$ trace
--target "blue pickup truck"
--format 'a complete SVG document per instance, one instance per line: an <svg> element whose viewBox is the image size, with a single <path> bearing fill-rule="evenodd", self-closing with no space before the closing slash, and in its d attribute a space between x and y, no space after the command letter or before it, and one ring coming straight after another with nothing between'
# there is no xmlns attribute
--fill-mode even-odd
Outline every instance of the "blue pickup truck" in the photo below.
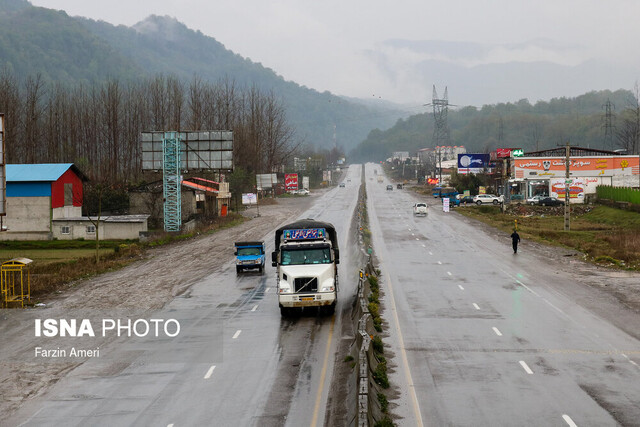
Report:
<svg viewBox="0 0 640 427"><path fill-rule="evenodd" d="M263 274L265 263L265 249L263 241L245 241L243 242L235 242L236 267L236 271L239 275L243 270L250 269L258 269L259 273Z"/></svg>

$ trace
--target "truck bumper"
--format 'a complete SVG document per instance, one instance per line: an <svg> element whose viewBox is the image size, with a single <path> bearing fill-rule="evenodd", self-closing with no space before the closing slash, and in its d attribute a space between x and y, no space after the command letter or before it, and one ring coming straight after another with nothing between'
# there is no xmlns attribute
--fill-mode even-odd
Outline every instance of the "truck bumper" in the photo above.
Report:
<svg viewBox="0 0 640 427"><path fill-rule="evenodd" d="M336 302L336 294L333 292L324 292L326 293L304 294L282 294L278 295L279 305L282 307L304 307L325 306L334 305Z"/></svg>

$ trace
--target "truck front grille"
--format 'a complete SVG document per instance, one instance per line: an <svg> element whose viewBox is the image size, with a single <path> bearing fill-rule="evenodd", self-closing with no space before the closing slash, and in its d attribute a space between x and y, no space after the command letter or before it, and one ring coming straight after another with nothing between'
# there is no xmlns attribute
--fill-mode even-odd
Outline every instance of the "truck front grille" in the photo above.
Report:
<svg viewBox="0 0 640 427"><path fill-rule="evenodd" d="M304 277L300 278L294 278L294 286L295 292L317 292L318 288L317 282L317 278L313 277Z"/></svg>

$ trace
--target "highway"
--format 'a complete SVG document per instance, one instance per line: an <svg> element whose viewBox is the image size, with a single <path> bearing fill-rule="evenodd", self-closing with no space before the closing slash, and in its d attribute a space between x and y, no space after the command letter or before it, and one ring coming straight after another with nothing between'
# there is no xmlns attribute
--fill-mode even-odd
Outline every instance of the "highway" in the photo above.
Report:
<svg viewBox="0 0 640 427"><path fill-rule="evenodd" d="M394 413L399 416L398 425L415 426L591 426L640 425L640 341L577 302L590 294L576 282L576 275L556 269L550 261L527 251L527 245L514 255L507 233L501 241L486 233L472 222L452 212L443 213L439 200L396 189L386 190L388 180L378 184L372 171L377 165L367 164L365 170L372 238L382 275L388 350L394 355L390 381L397 386L400 394ZM411 206L417 200L428 201L430 208L428 217L413 217Z"/></svg>
<svg viewBox="0 0 640 427"><path fill-rule="evenodd" d="M275 293L276 275L270 264L275 229L282 224L273 224L270 230L256 230L255 239L266 241L267 261L266 274L250 273L236 276L234 261L216 267L213 261L211 274L165 306L161 311L144 315L150 318L179 318L185 327L176 346L163 347L164 355L142 350L128 340L117 340L100 349L106 360L85 362L42 395L26 401L7 425L42 426L270 426L323 426L339 336L340 316L322 317L310 314L286 319L281 318ZM332 189L317 197L310 209L300 217L332 222L338 231L341 260L339 267L340 287L337 314L352 302L356 287L357 269L352 256L354 246L349 232L361 182L361 166L351 166L345 175L346 187Z"/></svg>

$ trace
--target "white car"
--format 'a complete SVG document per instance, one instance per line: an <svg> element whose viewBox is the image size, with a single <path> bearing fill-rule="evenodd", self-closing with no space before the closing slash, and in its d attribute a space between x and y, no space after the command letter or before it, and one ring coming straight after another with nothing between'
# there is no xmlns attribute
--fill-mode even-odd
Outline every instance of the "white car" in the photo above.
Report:
<svg viewBox="0 0 640 427"><path fill-rule="evenodd" d="M493 194L480 194L475 196L474 195L473 202L478 205L487 204L492 204L496 205L504 202L504 199L502 195L498 196L497 196Z"/></svg>
<svg viewBox="0 0 640 427"><path fill-rule="evenodd" d="M531 197L526 200L526 203L533 206L534 205L539 205L539 201L544 198L546 197L542 195L536 195Z"/></svg>
<svg viewBox="0 0 640 427"><path fill-rule="evenodd" d="M426 203L424 203L418 202L413 205L413 214L417 216L426 216L428 213L428 207Z"/></svg>

